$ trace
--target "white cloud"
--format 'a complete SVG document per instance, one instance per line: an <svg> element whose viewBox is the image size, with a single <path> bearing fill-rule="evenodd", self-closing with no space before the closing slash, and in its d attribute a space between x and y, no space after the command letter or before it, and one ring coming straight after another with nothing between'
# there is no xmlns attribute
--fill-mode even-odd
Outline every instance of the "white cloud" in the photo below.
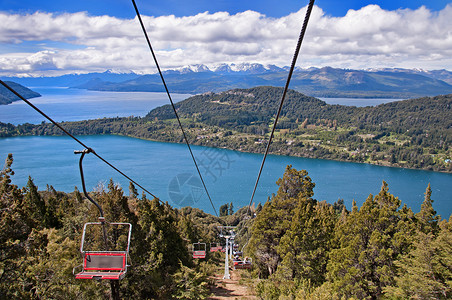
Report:
<svg viewBox="0 0 452 300"><path fill-rule="evenodd" d="M154 64L137 19L122 19L106 16L90 16L83 12L58 15L40 12L25 15L0 13L0 74L47 75L75 72L103 71L107 69L144 73L155 72ZM299 60L298 66L327 66L353 68L397 67L435 69L441 68L452 69L452 30L450 23L452 16L452 6L448 5L440 12L434 13L425 8L387 11L376 5L370 5L357 10L351 10L343 17L328 17L319 7L314 7ZM281 18L270 18L253 11L247 11L233 15L223 12L211 14L207 12L187 17L164 16L160 17L142 16L162 68L173 68L191 64L204 64L211 65L227 62L256 62L265 64L290 65L297 38L303 21L306 8ZM27 50L17 51L22 46ZM34 49L30 51L32 42Z"/></svg>

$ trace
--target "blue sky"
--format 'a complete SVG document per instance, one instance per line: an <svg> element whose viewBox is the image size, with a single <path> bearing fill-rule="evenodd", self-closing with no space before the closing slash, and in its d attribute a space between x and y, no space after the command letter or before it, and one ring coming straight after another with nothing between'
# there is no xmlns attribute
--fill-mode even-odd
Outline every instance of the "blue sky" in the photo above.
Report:
<svg viewBox="0 0 452 300"><path fill-rule="evenodd" d="M36 76L111 70L122 72L152 73L156 70L149 61L149 54L136 21L133 8L130 0L79 0L75 1L59 0L0 0L0 75ZM390 1L318 0L312 16L299 61L299 67L326 66L363 69L392 67L452 70L452 1L442 1L394 0ZM163 69L179 68L186 65L205 64L211 67L223 63L253 63L289 65L308 1L276 0L166 0L162 1L136 0L144 19Z"/></svg>
<svg viewBox="0 0 452 300"><path fill-rule="evenodd" d="M188 1L174 0L155 1L149 0L135 0L142 13L150 15L157 16L173 14L179 17L184 16L188 16L207 11L212 13L222 11L226 11L232 14L249 10L257 11L270 17L281 17L297 10L306 5L309 1L283 0L193 0ZM75 1L43 0L25 0L21 1L13 0L0 0L0 6L2 11L9 11L27 13L38 11L55 12L72 12L86 11L92 15L108 15L123 18L134 18L134 11L130 0L79 0ZM374 1L352 0L319 0L315 3L324 10L328 14L332 16L344 16L349 9L358 9L369 4L377 4L382 8L388 10L395 10L401 8L407 8L416 9L423 5L432 10L438 11L444 8L449 1L443 0L396 0Z"/></svg>

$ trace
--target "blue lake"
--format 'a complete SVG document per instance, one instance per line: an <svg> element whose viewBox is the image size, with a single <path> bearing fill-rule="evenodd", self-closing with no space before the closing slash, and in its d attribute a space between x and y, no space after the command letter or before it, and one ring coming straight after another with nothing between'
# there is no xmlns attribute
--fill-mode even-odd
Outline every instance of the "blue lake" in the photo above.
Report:
<svg viewBox="0 0 452 300"><path fill-rule="evenodd" d="M76 121L110 117L144 116L152 109L169 103L166 93L134 92L135 93L113 92L102 92L82 90L79 89L38 87L31 89L40 93L42 97L28 99L32 103L57 122L66 121ZM25 123L38 124L46 119L21 100L8 105L0 105L0 122L14 124L16 125ZM192 95L186 94L172 94L173 102L177 102L187 98Z"/></svg>
<svg viewBox="0 0 452 300"><path fill-rule="evenodd" d="M316 185L314 198L332 203L342 198L349 209L354 198L360 206L369 194L378 194L383 180L389 183L390 192L398 197L415 211L419 211L427 184L431 183L435 210L445 218L452 214L452 174L384 167L361 164L281 156L268 156L254 200L262 203L277 190L276 180L283 175L286 165L291 164L297 169L306 169ZM212 213L212 208L197 177L192 160L185 145L162 143L117 136L81 136L81 140L136 181L161 199L175 206L191 205ZM57 190L72 192L75 186L81 187L78 165L79 157L73 154L73 150L82 150L76 142L66 137L19 137L0 139L0 159L4 160L9 152L14 154L13 169L16 173L12 181L21 187L25 185L30 175L40 189L45 189L47 184L54 186ZM151 109L169 103L165 93L131 93L99 92L61 88L32 88L44 96L30 100L56 121L70 121L121 116L145 116ZM223 204L233 202L235 209L248 205L263 155L243 153L228 150L192 146L216 210ZM128 181L92 155L87 155L84 162L88 190L92 190L99 185L105 185L111 177L121 185L128 195ZM0 122L16 124L41 123L45 119L23 102L16 102L9 105L0 105ZM326 98L327 103L360 106L374 105L389 102L396 99L344 99ZM172 94L174 102L185 99L191 95Z"/></svg>
<svg viewBox="0 0 452 300"><path fill-rule="evenodd" d="M390 191L415 211L419 211L427 184L431 184L434 207L443 218L448 217L452 212L451 202L452 198L452 174L406 169L384 167L362 164L270 155L267 160L254 200L263 204L271 194L277 192L276 180L283 175L286 165L291 164L298 170L305 168L316 185L314 198L332 203L342 198L349 209L354 198L360 207L369 194L378 194L384 179L388 183ZM213 209L202 188L186 145L154 142L119 136L80 136L81 141L91 147L99 154L141 185L161 199L177 207L188 205L200 208L212 213ZM16 173L13 178L13 182L21 187L25 185L29 175L33 178L40 190L45 189L47 184L52 185L58 190L69 192L73 191L75 186L81 187L78 166L79 155L73 154L73 150L81 148L76 142L67 137L18 137L0 139L0 157L6 158L7 153L13 153L14 157L13 169ZM211 197L217 210L220 205L232 202L235 208L246 206L249 202L263 155L243 153L222 149L193 146L193 151L197 159ZM94 156L88 154L84 161L87 189L92 190L101 185L106 185L110 177L121 185L128 195L128 181Z"/></svg>

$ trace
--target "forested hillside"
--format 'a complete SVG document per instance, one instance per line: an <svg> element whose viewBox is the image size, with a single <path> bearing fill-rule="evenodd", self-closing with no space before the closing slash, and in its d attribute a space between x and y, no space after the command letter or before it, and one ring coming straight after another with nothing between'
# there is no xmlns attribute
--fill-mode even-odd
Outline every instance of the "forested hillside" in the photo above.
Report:
<svg viewBox="0 0 452 300"><path fill-rule="evenodd" d="M253 258L252 270L230 270L240 274L253 293L264 299L410 299L449 299L452 295L452 218L442 220L433 209L432 189L427 185L424 201L418 214L406 206L400 207L400 200L389 192L390 187L384 182L378 195L370 195L359 209L355 203L349 212L340 200L332 205L315 200L314 184L305 170L298 171L287 165L286 171L277 182L279 188L271 198L255 200L266 204L251 207L250 214L246 207L233 212L233 203L223 206L221 218L190 207L175 209L138 193L133 184L129 185L128 195L111 179L107 186L100 186L89 194L102 206L107 222L130 222L133 227L130 253L131 263L125 278L119 282L120 299L204 299L210 295L209 286L213 285L213 274L224 271L224 254L208 252L206 260L192 259L191 244L197 242L221 242L219 226L236 226L237 242L245 255ZM0 299L99 299L110 298L112 288L109 281L76 280L72 272L72 268L82 263L79 246L84 223L97 221L98 211L77 189L68 194L56 191L50 184L41 192L30 177L26 187L20 188L10 182L13 177L13 157L10 153L0 174ZM122 240L108 230L110 244L119 245Z"/></svg>
<svg viewBox="0 0 452 300"><path fill-rule="evenodd" d="M337 105L329 105L322 101L290 90L285 101L278 126L280 140L272 147L273 151L281 151L282 144L289 144L291 149L278 153L311 157L320 157L313 153L320 150L324 158L353 160L412 167L429 168L435 164L434 170L452 170L450 165L452 136L452 95L420 98L394 102L371 107L353 107ZM242 90L233 90L217 94L211 93L195 96L176 104L177 111L182 117L206 124L245 133L263 135L268 132L278 106L282 92L282 88L264 87ZM175 118L170 105L154 109L145 117L150 120ZM342 151L346 147L350 151Z"/></svg>
<svg viewBox="0 0 452 300"><path fill-rule="evenodd" d="M109 279L100 282L93 280L75 280L72 269L83 262L79 250L84 222L97 222L99 214L97 210L76 188L74 192L68 194L56 191L50 184L41 192L30 177L26 187L20 188L10 182L14 174L12 167L13 157L10 153L0 174L0 299L108 299L110 292ZM129 196L125 196L123 190L111 180L108 185L91 192L91 196L102 206L107 222L128 222L132 224L131 263L125 279L121 280L120 291L121 299L166 299L177 298L198 299L208 294L207 280L208 268L204 262L193 261L190 256L190 244L199 240L210 240L213 233L209 234L209 228L200 227L200 222L195 225L191 210L177 210L154 199L147 199L145 195L139 196L133 185L129 186ZM109 241L111 248L121 241L114 241L114 232L110 232ZM215 217L211 216L212 224L224 222ZM181 284L185 278L191 278L193 282Z"/></svg>
<svg viewBox="0 0 452 300"><path fill-rule="evenodd" d="M441 221L432 207L431 186L427 187L420 212L414 215L410 207L402 206L398 198L390 193L390 188L384 181L378 195L370 195L359 209L354 202L350 212L339 201L333 205L315 200L313 190L314 184L305 170L298 171L288 166L284 175L278 182L279 190L263 207L254 220L251 230L248 250L252 253L259 277L263 279L256 286L257 293L264 299L446 299L451 297L452 287L450 279L452 275L452 235L451 219Z"/></svg>
<svg viewBox="0 0 452 300"><path fill-rule="evenodd" d="M356 107L337 105L330 105L325 102L315 98L306 96L293 90L288 91L281 115L284 121L277 127L282 128L296 127L298 122L308 119L308 124L314 123L319 119L323 120L336 121L338 126L352 126L363 129L385 129L396 132L421 129L425 131L446 130L452 129L452 119L450 115L452 108L452 95L429 97L399 101L379 105L375 107ZM177 112L185 117L194 116L200 121L212 125L216 125L233 129L246 131L248 126L257 125L268 127L268 120L274 117L277 110L282 93L282 88L268 87L257 87L249 89L237 89L216 94L208 93L192 97L176 104ZM146 117L151 119L156 117L160 119L170 119L175 117L170 105L165 105L151 111Z"/></svg>

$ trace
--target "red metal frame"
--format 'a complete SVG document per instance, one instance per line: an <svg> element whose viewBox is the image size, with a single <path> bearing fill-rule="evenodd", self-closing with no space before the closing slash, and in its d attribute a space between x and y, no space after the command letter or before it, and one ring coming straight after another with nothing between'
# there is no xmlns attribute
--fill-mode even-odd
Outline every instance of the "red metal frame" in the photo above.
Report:
<svg viewBox="0 0 452 300"><path fill-rule="evenodd" d="M76 279L89 279L108 280L119 280L123 278L125 274L124 272L108 273L104 272L103 274L92 272L81 272L77 274L76 275Z"/></svg>
<svg viewBox="0 0 452 300"><path fill-rule="evenodd" d="M198 242L193 244L193 258L196 259L204 259L206 256L206 243L202 243ZM195 250L195 248L198 248L198 250ZM202 250L200 249L203 248ZM196 247L197 246L199 247Z"/></svg>
<svg viewBox="0 0 452 300"><path fill-rule="evenodd" d="M124 253L103 252L85 252L84 265L83 269L86 270L91 270L110 271L118 271L125 270L126 266L126 254ZM123 260L122 267L120 268L105 268L97 267L99 268L91 267L92 268L87 267L87 257L89 256L122 256Z"/></svg>
<svg viewBox="0 0 452 300"><path fill-rule="evenodd" d="M199 258L204 259L206 256L206 251L202 250L198 250L200 251L194 251L193 254L193 258Z"/></svg>
<svg viewBox="0 0 452 300"><path fill-rule="evenodd" d="M249 258L244 259L246 260L235 260L233 261L234 269L251 269L252 267L252 260Z"/></svg>
<svg viewBox="0 0 452 300"><path fill-rule="evenodd" d="M109 280L119 280L123 278L127 271L127 259L129 251L131 235L132 225L129 223L108 223L111 225L124 225L129 227L127 246L125 251L88 251L84 249L86 228L90 225L103 226L103 222L99 223L86 223L83 230L81 246L80 247L80 251L83 255L83 264L73 268L73 273L76 279L86 279ZM120 261L115 261L109 267L93 266L89 266L87 260L89 256L111 257L118 256L122 257L122 266L118 267ZM76 273L76 268L82 268L81 272ZM108 265L108 260L100 263Z"/></svg>

